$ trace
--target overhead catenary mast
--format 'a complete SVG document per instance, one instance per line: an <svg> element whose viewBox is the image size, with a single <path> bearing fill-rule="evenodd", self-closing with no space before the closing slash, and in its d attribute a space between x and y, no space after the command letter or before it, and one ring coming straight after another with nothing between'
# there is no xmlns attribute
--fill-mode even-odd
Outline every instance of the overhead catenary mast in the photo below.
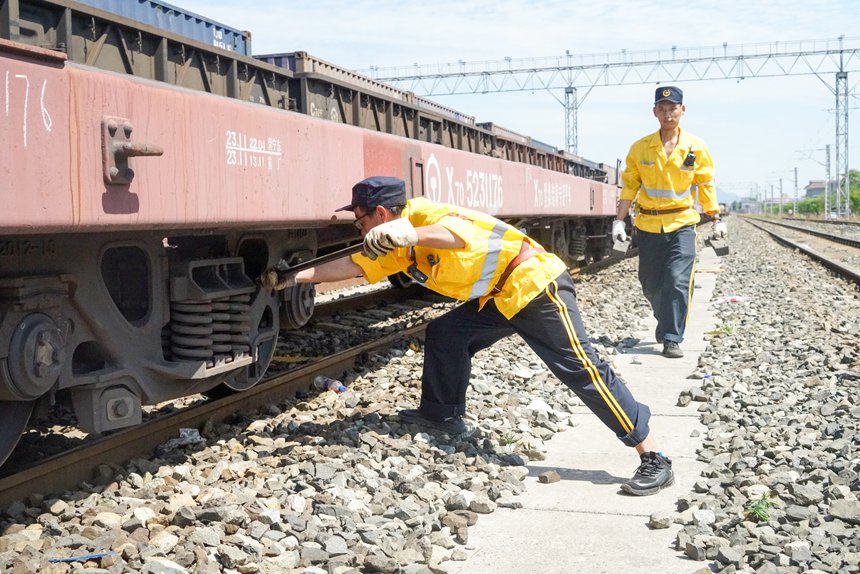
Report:
<svg viewBox="0 0 860 574"><path fill-rule="evenodd" d="M834 92L836 99L836 167L838 174L837 209L847 214L850 206L848 195L848 71L860 71L860 39L841 36L836 39L794 41L681 48L675 46L665 49L589 54L572 54L568 50L564 56L529 58L506 58L499 60L446 63L389 67L374 67L359 72L424 96L546 90L552 93L564 89L564 98L555 97L562 104L565 114L565 151L578 154L578 110L592 89L599 86L611 86L804 75L816 75ZM835 73L835 84L832 88L821 76Z"/></svg>

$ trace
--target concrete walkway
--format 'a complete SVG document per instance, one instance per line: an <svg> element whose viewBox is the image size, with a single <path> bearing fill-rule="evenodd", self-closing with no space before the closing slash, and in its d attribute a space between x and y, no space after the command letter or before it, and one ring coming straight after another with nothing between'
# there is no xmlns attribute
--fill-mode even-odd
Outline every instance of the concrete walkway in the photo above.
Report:
<svg viewBox="0 0 860 574"><path fill-rule="evenodd" d="M685 378L696 369L699 354L707 347L703 334L715 328L714 314L709 308L716 279L720 262L709 247L699 251L693 303L683 346L684 359L667 359L659 355L663 347L654 340L654 318L645 319L636 335L642 341L626 354L613 356L615 369L629 385L636 399L652 409L651 429L659 447L672 459L676 484L648 498L621 495L619 485L631 477L640 461L634 450L625 448L584 406L574 419L578 425L558 434L549 441L546 460L530 462L525 492L517 497L524 508L515 510L501 508L490 515L482 515L469 532L466 562L446 562L450 574L482 574L531 573L554 574L602 573L691 574L707 564L690 560L673 548L679 524L663 530L649 530L647 523L652 512L674 512L676 498L691 491L704 465L696 460L695 451L701 444L701 438L691 436L694 430L704 434L695 403L685 407L675 407L679 393L694 382ZM551 484L539 484L537 476L548 470L557 470L562 480Z"/></svg>

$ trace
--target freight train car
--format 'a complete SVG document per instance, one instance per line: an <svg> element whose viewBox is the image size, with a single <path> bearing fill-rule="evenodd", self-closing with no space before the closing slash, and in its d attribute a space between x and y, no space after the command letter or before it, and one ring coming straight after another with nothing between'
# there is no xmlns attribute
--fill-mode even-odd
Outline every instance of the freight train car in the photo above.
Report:
<svg viewBox="0 0 860 574"><path fill-rule="evenodd" d="M613 170L555 151L547 145L358 75L302 53L256 59L95 7L66 0L0 0L0 146L0 186L3 202L0 221L0 464L8 456L37 405L68 398L84 431L97 434L139 423L142 406L214 389L247 390L261 379L272 357L279 329L301 327L313 311L313 287L304 285L275 294L257 288L254 279L276 261L301 262L359 240L348 214L331 219L355 182L371 175L393 175L407 180L409 194L484 210L524 228L573 264L603 257L608 248L607 230L618 199Z"/></svg>

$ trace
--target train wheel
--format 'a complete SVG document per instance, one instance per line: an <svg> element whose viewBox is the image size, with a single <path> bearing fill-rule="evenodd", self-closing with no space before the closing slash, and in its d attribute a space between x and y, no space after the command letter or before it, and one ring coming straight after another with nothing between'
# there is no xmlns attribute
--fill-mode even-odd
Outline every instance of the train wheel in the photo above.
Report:
<svg viewBox="0 0 860 574"><path fill-rule="evenodd" d="M303 327L312 317L314 308L315 288L313 284L303 283L290 288L285 291L285 298L280 308L280 329L293 330Z"/></svg>
<svg viewBox="0 0 860 574"><path fill-rule="evenodd" d="M251 351L255 361L249 365L239 370L223 383L204 393L208 398L219 398L237 392L245 391L258 383L263 377L274 355L277 344L279 329L279 299L266 290L258 289L252 302L251 315L252 328L250 334Z"/></svg>
<svg viewBox="0 0 860 574"><path fill-rule="evenodd" d="M0 467L3 464L12 452L19 441L30 419L36 401L0 401L0 421L3 421L2 427L2 433L0 433Z"/></svg>

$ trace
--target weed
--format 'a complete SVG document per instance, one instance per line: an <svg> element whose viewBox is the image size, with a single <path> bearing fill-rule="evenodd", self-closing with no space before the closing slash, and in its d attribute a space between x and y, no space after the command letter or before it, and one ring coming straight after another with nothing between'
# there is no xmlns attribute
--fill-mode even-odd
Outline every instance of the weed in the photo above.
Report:
<svg viewBox="0 0 860 574"><path fill-rule="evenodd" d="M723 323L719 328L705 333L708 335L717 336L721 335L730 336L734 335L736 332L736 327L731 323Z"/></svg>
<svg viewBox="0 0 860 574"><path fill-rule="evenodd" d="M748 519L758 522L765 522L769 520L769 510L773 505L773 501L765 494L759 499L751 501L746 505L745 509Z"/></svg>
<svg viewBox="0 0 860 574"><path fill-rule="evenodd" d="M720 329L722 333L728 336L730 336L734 335L736 330L734 325L731 323L724 323L721 327Z"/></svg>
<svg viewBox="0 0 860 574"><path fill-rule="evenodd" d="M502 435L500 439L501 444L505 446L513 445L518 441L513 431L508 431Z"/></svg>

